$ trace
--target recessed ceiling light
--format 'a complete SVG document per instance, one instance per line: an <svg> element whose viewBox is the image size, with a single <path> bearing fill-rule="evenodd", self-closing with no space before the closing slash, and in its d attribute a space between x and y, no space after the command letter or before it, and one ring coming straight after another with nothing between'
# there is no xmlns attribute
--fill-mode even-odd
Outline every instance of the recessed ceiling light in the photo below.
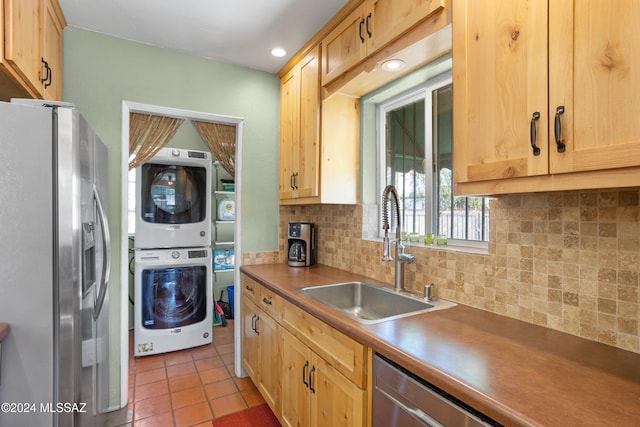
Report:
<svg viewBox="0 0 640 427"><path fill-rule="evenodd" d="M404 68L406 64L403 60L399 59L391 59L386 61L385 61L381 64L381 68L385 71L391 72L398 71Z"/></svg>
<svg viewBox="0 0 640 427"><path fill-rule="evenodd" d="M277 47L277 48L272 49L271 54L276 57L282 57L286 55L286 51L282 48Z"/></svg>

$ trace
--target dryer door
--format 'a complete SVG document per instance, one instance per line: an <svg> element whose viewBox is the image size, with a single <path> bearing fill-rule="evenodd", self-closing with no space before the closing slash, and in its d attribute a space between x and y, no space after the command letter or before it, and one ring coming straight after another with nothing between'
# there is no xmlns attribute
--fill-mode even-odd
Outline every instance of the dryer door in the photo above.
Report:
<svg viewBox="0 0 640 427"><path fill-rule="evenodd" d="M141 166L141 219L146 222L157 224L171 224L178 225L198 223L206 220L207 190L207 175L206 168L193 166L154 164L156 163L147 163Z"/></svg>
<svg viewBox="0 0 640 427"><path fill-rule="evenodd" d="M207 314L207 273L205 265L197 266L173 267L164 267L144 269L140 273L142 305L142 327L148 329L171 329L195 324L204 320Z"/></svg>

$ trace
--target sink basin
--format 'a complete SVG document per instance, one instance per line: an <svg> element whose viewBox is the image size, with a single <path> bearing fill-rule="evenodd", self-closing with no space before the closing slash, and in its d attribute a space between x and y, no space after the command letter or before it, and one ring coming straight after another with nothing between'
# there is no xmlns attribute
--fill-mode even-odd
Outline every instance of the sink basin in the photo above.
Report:
<svg viewBox="0 0 640 427"><path fill-rule="evenodd" d="M334 284L301 288L295 289L303 294L364 324L371 324L455 306L456 304L448 301L439 299L431 301L424 300L408 293L401 293L379 286L363 282L347 282Z"/></svg>

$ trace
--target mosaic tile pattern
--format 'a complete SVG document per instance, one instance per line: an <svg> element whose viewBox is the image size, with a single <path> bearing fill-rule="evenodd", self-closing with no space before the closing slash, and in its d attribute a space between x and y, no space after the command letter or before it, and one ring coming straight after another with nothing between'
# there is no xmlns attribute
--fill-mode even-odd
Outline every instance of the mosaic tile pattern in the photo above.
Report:
<svg viewBox="0 0 640 427"><path fill-rule="evenodd" d="M408 247L406 251L416 256L416 264L407 266L405 275L407 287L419 292L426 283L434 283L440 296L460 303L554 329L635 352L640 354L640 191L636 189L577 191L503 196L491 201L490 237L488 254L477 254L433 247ZM387 283L393 283L393 263L381 262L382 247L380 242L363 240L363 223L375 221L371 206L314 205L310 206L280 206L279 262L285 262L286 224L297 220L316 223L318 239L318 262L327 265L365 275ZM275 256L270 252L264 259L275 260Z"/></svg>
<svg viewBox="0 0 640 427"><path fill-rule="evenodd" d="M282 263L286 262L286 258L280 259L280 252L276 251L271 252L247 252L243 253L243 265L254 265L267 264Z"/></svg>

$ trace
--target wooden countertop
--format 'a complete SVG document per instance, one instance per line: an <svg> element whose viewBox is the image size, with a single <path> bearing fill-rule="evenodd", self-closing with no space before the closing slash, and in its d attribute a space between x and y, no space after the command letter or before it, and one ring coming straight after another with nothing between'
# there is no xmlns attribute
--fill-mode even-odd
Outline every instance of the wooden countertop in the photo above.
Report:
<svg viewBox="0 0 640 427"><path fill-rule="evenodd" d="M321 265L305 268L295 268L282 264L242 266L241 271L289 301L408 369L424 379L504 425L513 426L640 426L640 355L549 329L462 305L447 309L366 326L331 310L293 290L298 287L370 279L344 271Z"/></svg>
<svg viewBox="0 0 640 427"><path fill-rule="evenodd" d="M10 331L10 327L8 323L0 323L0 342L8 335Z"/></svg>

